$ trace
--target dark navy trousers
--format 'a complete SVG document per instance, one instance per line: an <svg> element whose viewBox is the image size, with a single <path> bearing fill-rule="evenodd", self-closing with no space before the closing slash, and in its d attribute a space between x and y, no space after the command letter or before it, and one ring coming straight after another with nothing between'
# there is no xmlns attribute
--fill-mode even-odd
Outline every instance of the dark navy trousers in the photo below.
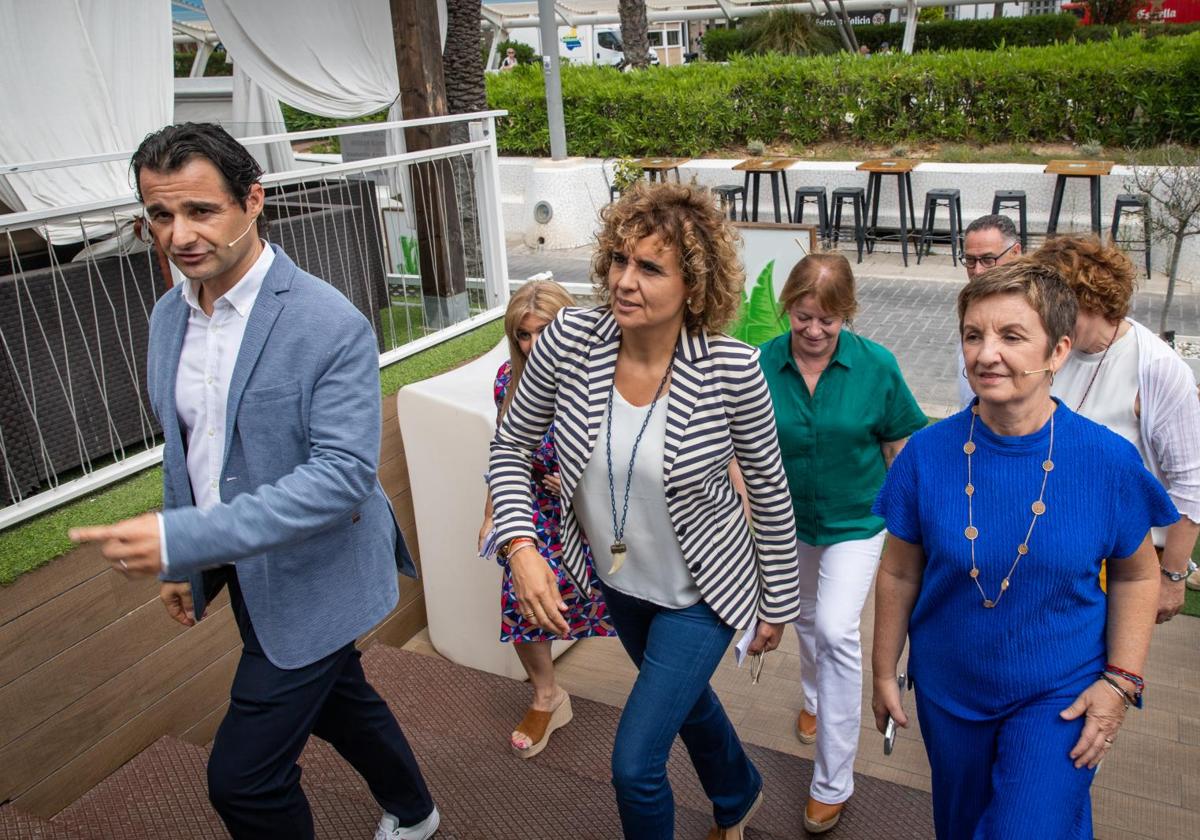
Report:
<svg viewBox="0 0 1200 840"><path fill-rule="evenodd" d="M360 661L360 653L352 643L307 666L293 670L279 669L268 660L257 638L232 567L226 569L231 602L243 643L243 653L233 682L229 709L216 734L208 767L209 797L234 840L303 840L315 837L311 812L300 783L301 769L296 763L311 733L329 742L366 781L381 808L397 817L401 826L419 823L433 811L433 802L408 743L386 703L367 682Z"/></svg>

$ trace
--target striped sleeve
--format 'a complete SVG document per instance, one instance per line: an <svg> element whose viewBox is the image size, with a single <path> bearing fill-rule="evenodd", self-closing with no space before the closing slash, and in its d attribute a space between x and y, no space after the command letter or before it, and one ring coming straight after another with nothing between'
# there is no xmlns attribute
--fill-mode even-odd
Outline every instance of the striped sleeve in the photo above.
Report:
<svg viewBox="0 0 1200 840"><path fill-rule="evenodd" d="M530 485L531 461L534 452L553 421L558 371L558 360L562 356L563 309L546 328L535 345L514 392L509 408L499 423L490 448L489 485L493 501L493 515L497 536L497 545L504 545L516 537L537 538L531 515L533 501Z"/></svg>
<svg viewBox="0 0 1200 840"><path fill-rule="evenodd" d="M758 351L754 350L736 367L731 365L726 371L726 395L730 432L736 456L743 475L751 509L761 588L758 618L771 623L781 623L794 620L799 614L799 575L795 523L791 501L778 443L773 409L766 381L758 362Z"/></svg>

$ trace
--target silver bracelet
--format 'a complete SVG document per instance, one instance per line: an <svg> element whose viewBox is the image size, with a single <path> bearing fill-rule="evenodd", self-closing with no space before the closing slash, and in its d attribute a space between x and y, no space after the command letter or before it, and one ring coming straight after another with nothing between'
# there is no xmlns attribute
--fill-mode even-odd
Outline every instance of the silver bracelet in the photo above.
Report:
<svg viewBox="0 0 1200 840"><path fill-rule="evenodd" d="M1102 675L1101 680L1110 688L1120 696L1125 708L1128 709L1130 704L1128 696L1122 689L1104 675Z"/></svg>

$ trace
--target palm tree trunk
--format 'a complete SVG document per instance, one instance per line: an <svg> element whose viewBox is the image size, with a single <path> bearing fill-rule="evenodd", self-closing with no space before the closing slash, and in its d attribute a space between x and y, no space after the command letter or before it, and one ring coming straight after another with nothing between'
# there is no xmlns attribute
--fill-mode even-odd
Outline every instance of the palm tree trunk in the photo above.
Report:
<svg viewBox="0 0 1200 840"><path fill-rule="evenodd" d="M618 5L621 23L621 33L625 62L635 68L646 68L650 62L649 52L647 12L644 0L620 0Z"/></svg>

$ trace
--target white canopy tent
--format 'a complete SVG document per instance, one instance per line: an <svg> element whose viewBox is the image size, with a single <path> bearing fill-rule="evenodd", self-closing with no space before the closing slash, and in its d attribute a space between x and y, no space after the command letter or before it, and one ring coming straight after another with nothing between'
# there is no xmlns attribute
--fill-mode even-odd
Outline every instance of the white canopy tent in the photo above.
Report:
<svg viewBox="0 0 1200 840"><path fill-rule="evenodd" d="M170 7L166 0L40 0L40 2L0 2L0 126L0 173L4 172L3 162L51 161L134 148L147 133L172 121L173 100ZM5 175L0 181L0 200L14 211L36 210L108 199L129 193L128 171L119 161L66 168L48 168ZM100 222L83 226L55 226L47 232L54 243L70 243L111 232L113 224Z"/></svg>

